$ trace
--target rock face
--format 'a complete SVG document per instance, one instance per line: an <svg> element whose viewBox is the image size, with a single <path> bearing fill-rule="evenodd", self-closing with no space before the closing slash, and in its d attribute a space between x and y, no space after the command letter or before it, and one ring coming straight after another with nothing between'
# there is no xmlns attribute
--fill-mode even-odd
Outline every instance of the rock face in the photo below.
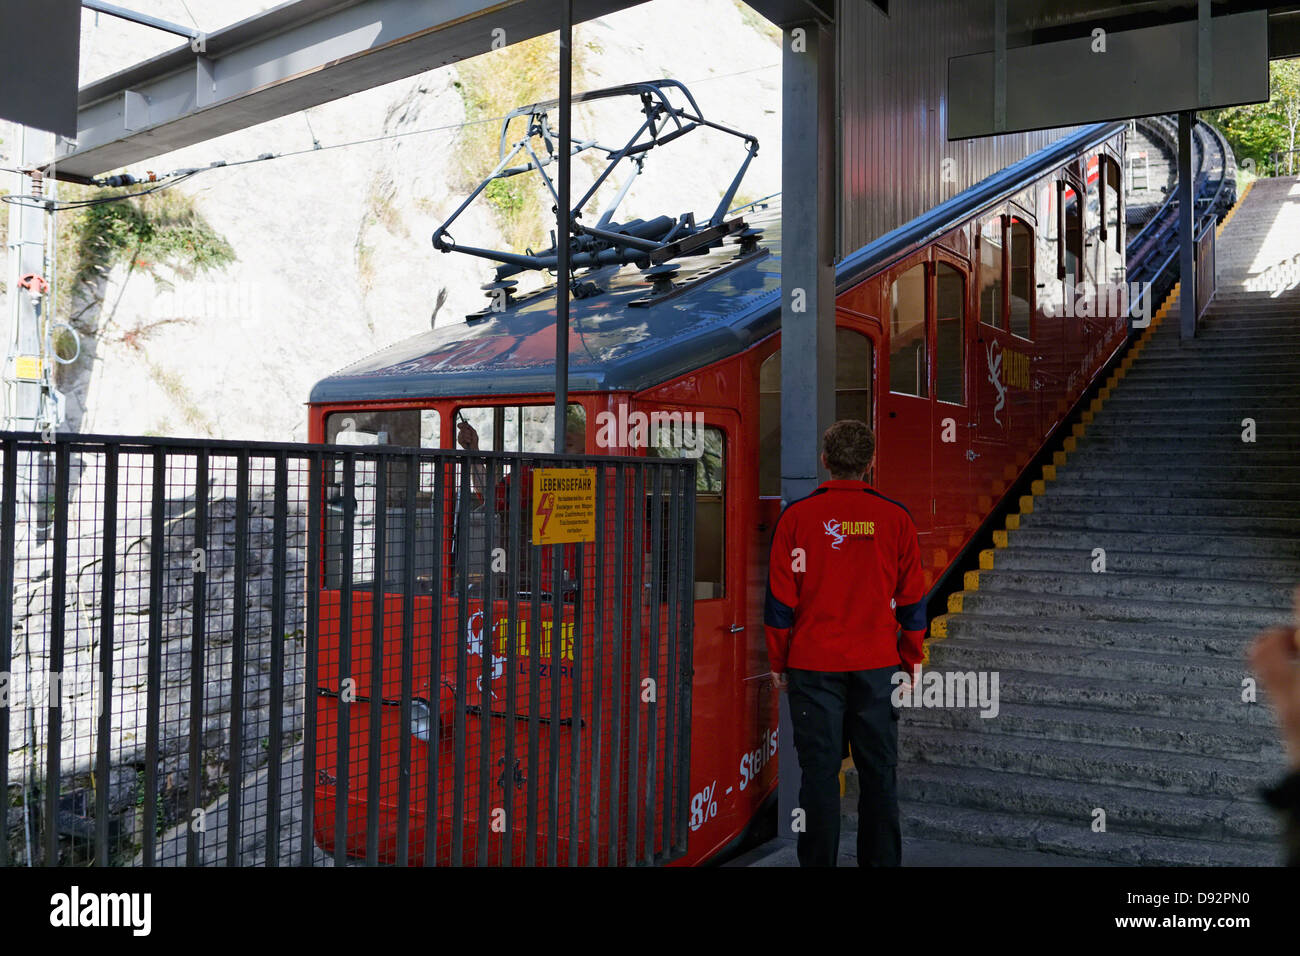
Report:
<svg viewBox="0 0 1300 956"><path fill-rule="evenodd" d="M487 261L433 250L429 237L496 162L464 123L479 116L466 103L489 102L489 126L512 106L510 76L489 90L469 89L471 71L451 65L152 159L131 169L169 170L303 150L299 155L204 173L174 188L194 197L197 209L232 246L239 260L221 273L170 276L171 289L118 265L106 279L99 335L83 343L86 355L59 380L69 399L69 430L103 434L149 434L258 440L305 440L305 401L314 382L359 358L428 328L436 307L438 325L458 322L485 303L480 287L492 274ZM659 0L575 27L576 89L595 88L649 78L676 77L688 83L705 117L756 135L762 145L741 186L741 201L780 190L780 47L776 35L739 0ZM744 155L737 139L702 129L652 153L619 211L620 217L711 213ZM83 82L113 72L174 45L170 38L128 23L86 13L83 25ZM638 104L579 106L574 131L597 136L602 145L621 145L639 120ZM505 214L480 197L455 224L460 242L500 248L509 225ZM230 0L217 11L194 13L231 22L275 5L265 0ZM178 0L140 0L140 11L189 22ZM574 162L575 198L595 176L589 153ZM528 187L542 203L543 185L531 175ZM550 88L533 76L520 88ZM545 236L528 237L536 249Z"/></svg>

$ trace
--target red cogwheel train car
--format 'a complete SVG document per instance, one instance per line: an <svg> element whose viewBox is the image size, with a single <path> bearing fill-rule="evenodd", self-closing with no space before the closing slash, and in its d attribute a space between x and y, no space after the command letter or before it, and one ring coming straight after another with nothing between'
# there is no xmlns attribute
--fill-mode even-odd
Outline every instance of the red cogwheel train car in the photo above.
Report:
<svg viewBox="0 0 1300 956"><path fill-rule="evenodd" d="M835 417L864 419L878 435L874 485L909 508L919 529L927 584L934 586L1125 339L1129 320L1111 292L1125 286L1122 125L1108 124L1078 130L854 253L837 266ZM780 215L776 199L740 209L750 229L737 244L686 259L669 284L659 275L653 286L631 265L578 273L585 293L571 302L569 450L594 455L653 454L625 426L639 412L681 413L704 424L704 448L696 490L688 847L677 863L706 863L736 844L774 800L778 762L777 701L770 687L763 635L763 604L769 536L780 511ZM504 310L428 331L367 358L318 383L310 399L311 441L371 440L452 450L470 427L484 450L550 451L555 315L552 287L510 300ZM326 649L337 648L338 615L345 604L326 576L323 594L317 764L329 764L334 711ZM361 781L371 759L395 767L402 733L414 734L412 766L422 766L429 733L385 723L380 753L370 752L363 708L354 709L353 774ZM430 604L441 600L444 619L456 619L456 598L434 591L416 611L417 661L431 655ZM318 843L333 850L333 786L322 770L315 809ZM369 592L354 592L347 603L361 659L372 613ZM391 856L395 806L387 785L382 795L385 856ZM413 812L408 822L413 862L421 859L427 821ZM361 785L350 794L352 812L364 822L367 794ZM480 673L483 627L470 649L469 674ZM472 832L477 802L464 800L458 809ZM486 611L481 603L464 610L472 627ZM546 692L571 675L547 674ZM455 787L454 775L444 774L438 786Z"/></svg>

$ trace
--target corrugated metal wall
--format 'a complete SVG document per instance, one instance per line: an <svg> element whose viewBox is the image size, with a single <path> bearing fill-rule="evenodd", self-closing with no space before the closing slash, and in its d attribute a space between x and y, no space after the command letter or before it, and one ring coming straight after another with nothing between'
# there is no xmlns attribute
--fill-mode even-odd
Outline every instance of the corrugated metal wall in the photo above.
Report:
<svg viewBox="0 0 1300 956"><path fill-rule="evenodd" d="M891 4L888 18L868 3L841 2L837 54L841 124L840 152L842 191L838 249L841 257L914 218L965 189L1068 133L1071 128L952 142L946 141L947 62L950 57L993 49L993 0L974 0L960 5L947 0L903 0ZM945 181L944 159L950 159L951 181Z"/></svg>

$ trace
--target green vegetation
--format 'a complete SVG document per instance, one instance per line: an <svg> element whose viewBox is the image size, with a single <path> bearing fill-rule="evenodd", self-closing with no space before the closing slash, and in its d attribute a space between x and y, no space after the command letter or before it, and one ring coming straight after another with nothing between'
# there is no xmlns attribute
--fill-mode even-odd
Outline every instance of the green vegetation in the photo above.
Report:
<svg viewBox="0 0 1300 956"><path fill-rule="evenodd" d="M556 34L547 34L462 61L457 67L459 79L454 84L462 96L468 125L463 129L457 152L462 181L453 184L454 191L468 193L499 164L500 118L516 107L556 97L557 91L558 40ZM491 182L481 198L497 211L505 247L517 252L548 245L553 206L537 174L533 172ZM576 92L588 88L580 59L588 47L574 41L573 85ZM523 118L511 123L509 141L516 141L525 131ZM539 138L534 138L532 146L544 159L545 153Z"/></svg>
<svg viewBox="0 0 1300 956"><path fill-rule="evenodd" d="M220 270L237 260L231 245L198 212L193 197L174 189L135 198L91 206L59 215L58 244L60 315L81 331L95 335L112 322L112 314L103 315L105 281L114 266L127 265L126 283L137 270L151 277L159 287L168 288L172 277L190 279L196 274ZM126 194L133 190L102 190L66 185L60 188L60 198L66 200Z"/></svg>
<svg viewBox="0 0 1300 956"><path fill-rule="evenodd" d="M782 30L758 13L743 0L733 0L741 16L743 22L749 27L773 40L779 45L782 41Z"/></svg>
<svg viewBox="0 0 1300 956"><path fill-rule="evenodd" d="M1202 116L1222 131L1232 147L1239 166L1253 167L1256 175L1292 175L1300 171L1300 154L1293 152L1297 147L1297 134L1300 130L1300 59L1273 61L1270 65L1270 83L1271 99L1266 103L1231 107L1206 112Z"/></svg>

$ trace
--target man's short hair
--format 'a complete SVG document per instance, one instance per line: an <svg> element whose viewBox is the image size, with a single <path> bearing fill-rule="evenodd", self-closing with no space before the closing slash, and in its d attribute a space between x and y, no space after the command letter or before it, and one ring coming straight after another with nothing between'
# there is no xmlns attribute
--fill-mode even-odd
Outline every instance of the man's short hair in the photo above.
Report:
<svg viewBox="0 0 1300 956"><path fill-rule="evenodd" d="M871 428L863 422L855 420L840 420L831 425L823 434L823 451L829 471L835 476L859 476L865 471L871 462L874 453L875 439Z"/></svg>

